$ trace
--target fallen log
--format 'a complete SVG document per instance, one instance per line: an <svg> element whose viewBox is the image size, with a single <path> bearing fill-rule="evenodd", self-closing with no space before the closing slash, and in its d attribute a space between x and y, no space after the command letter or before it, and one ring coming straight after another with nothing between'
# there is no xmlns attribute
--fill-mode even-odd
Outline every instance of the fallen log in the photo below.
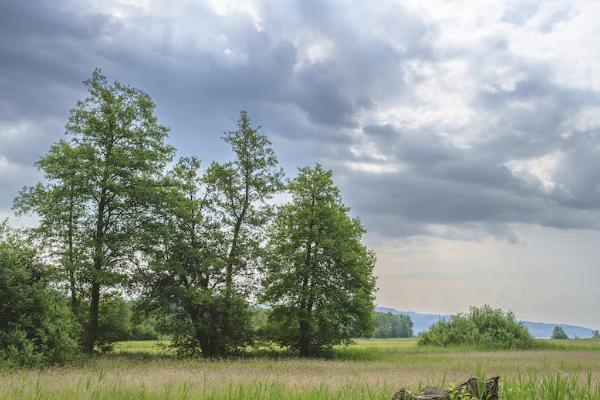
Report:
<svg viewBox="0 0 600 400"><path fill-rule="evenodd" d="M480 386L477 378L471 378L459 385L451 387L448 389L443 389L432 387L427 387L418 393L414 393L404 388L395 393L391 400L449 400L453 399L460 400L499 400L499 377L494 377L485 380L484 385Z"/></svg>

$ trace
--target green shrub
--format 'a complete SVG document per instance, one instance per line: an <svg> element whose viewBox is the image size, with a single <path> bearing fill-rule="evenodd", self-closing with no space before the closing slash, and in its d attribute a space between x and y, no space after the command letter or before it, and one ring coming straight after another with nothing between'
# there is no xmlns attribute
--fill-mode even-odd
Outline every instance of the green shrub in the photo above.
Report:
<svg viewBox="0 0 600 400"><path fill-rule="evenodd" d="M420 345L445 346L457 346L464 345L492 349L518 349L529 348L534 345L534 340L522 323L517 322L512 312L505 312L500 309L495 309L487 305L479 308L473 307L465 314L458 314L451 316L449 320L441 320L434 324L427 332L423 333L419 341Z"/></svg>
<svg viewBox="0 0 600 400"><path fill-rule="evenodd" d="M21 366L38 366L54 363L62 363L76 356L78 328L67 305L66 299L50 287L50 276L49 269L38 258L33 244L17 232L9 228L5 222L0 227L0 360L7 364Z"/></svg>

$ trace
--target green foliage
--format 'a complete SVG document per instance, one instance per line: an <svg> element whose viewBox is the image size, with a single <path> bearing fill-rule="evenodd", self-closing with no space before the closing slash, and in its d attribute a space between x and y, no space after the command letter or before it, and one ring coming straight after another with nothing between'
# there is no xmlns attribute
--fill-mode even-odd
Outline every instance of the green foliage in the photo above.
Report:
<svg viewBox="0 0 600 400"><path fill-rule="evenodd" d="M374 312L374 320L375 326L374 337L379 338L407 338L413 336L413 323L408 315L395 315L389 312L388 313Z"/></svg>
<svg viewBox="0 0 600 400"><path fill-rule="evenodd" d="M31 242L13 230L12 231L5 222L0 225L0 360L16 365L40 366L51 363L60 363L70 360L76 355L77 349L76 335L77 327L64 299L54 290L50 288L50 269L38 259L36 248Z"/></svg>
<svg viewBox="0 0 600 400"><path fill-rule="evenodd" d="M293 349L303 356L315 356L327 351L335 344L349 342L353 334L370 335L373 327L372 315L375 280L373 275L374 255L360 243L364 230L359 220L351 218L348 214L348 208L342 204L339 189L334 185L331 172L318 165L313 168L301 168L298 176L288 184L288 190L292 196L291 203L279 207L275 220L269 232L269 252L265 260L263 301L271 306L269 333L272 339L282 345Z"/></svg>
<svg viewBox="0 0 600 400"><path fill-rule="evenodd" d="M112 296L106 296L101 299L99 309L99 322L97 342L97 347L104 352L112 350L112 346L114 342L121 341L129 339L130 323L130 311L126 302L118 296L114 295Z"/></svg>
<svg viewBox="0 0 600 400"><path fill-rule="evenodd" d="M555 326L551 337L553 339L568 339L568 337L563 328L559 326Z"/></svg>
<svg viewBox="0 0 600 400"><path fill-rule="evenodd" d="M144 287L144 299L154 308L168 314L173 322L167 328L174 338L173 344L180 354L201 354L205 357L218 357L238 352L253 342L252 316L253 312L247 300L254 288L253 281L261 254L261 243L264 227L269 221L271 208L267 202L280 186L281 173L267 137L252 127L246 112L241 112L236 131L226 132L224 140L231 145L235 157L233 161L224 164L214 163L204 172L200 172L200 161L195 158L182 158L166 178L161 200L156 209L154 226L146 234L146 251L151 257L148 270L139 275Z"/></svg>
<svg viewBox="0 0 600 400"><path fill-rule="evenodd" d="M129 313L128 340L136 341L157 340L161 337L159 329L159 319L160 317L152 313L145 313L140 301L135 302L130 302L126 303Z"/></svg>
<svg viewBox="0 0 600 400"><path fill-rule="evenodd" d="M44 174L44 183L22 189L13 206L18 213L36 213L41 223L31 231L41 249L38 255L53 268L53 296L69 293L71 313L80 326L72 329L87 353L111 349L112 343L129 338L158 338L158 331L170 333L178 353L218 357L237 353L256 341L257 334L267 335L305 355L320 354L335 344L348 342L353 335L371 335L374 326L371 314L375 281L372 273L375 255L360 243L364 230L357 219L350 218L328 170L305 168L288 187L295 201L278 209L277 221L267 236L274 215L273 196L283 188L283 174L267 136L252 126L246 112L242 111L235 130L224 133L223 139L232 147L233 160L223 163L214 162L202 172L198 158L184 157L169 171L165 170L175 150L164 143L169 130L156 119L153 100L144 91L116 82L111 83L96 69L85 83L88 93L71 112L66 125L66 138L55 143L36 164ZM22 354L37 351L38 342L28 344L31 331L15 329L5 336L23 349ZM250 303L258 298L262 277L266 288L264 299L274 306L270 315ZM121 298L128 291L141 295L140 313L132 316L130 304ZM388 335L407 335L408 322L391 321ZM47 303L56 304L58 316L62 299ZM59 316L55 327L61 327Z"/></svg>
<svg viewBox="0 0 600 400"><path fill-rule="evenodd" d="M514 315L510 312L505 312L500 309L495 309L487 305L479 308L473 306L468 313L452 315L449 320L441 320L434 324L427 332L423 333L419 341L419 345L446 346L467 345L495 349L520 349L529 348L534 345L533 339L523 324L515 320Z"/></svg>
<svg viewBox="0 0 600 400"><path fill-rule="evenodd" d="M85 324L85 350L92 353L99 339L100 323L99 311L102 294L127 283L131 270L138 262L139 239L146 225L148 207L158 198L161 177L166 163L171 160L173 148L164 144L168 129L160 124L154 114L154 104L149 95L138 89L116 82L110 84L97 69L85 83L89 96L77 102L66 124L67 139L57 142L38 163L48 183L24 189L14 205L21 212L35 212L40 216L41 224L37 232L48 244L49 255L54 255L70 286L73 310L81 300L90 307Z"/></svg>
<svg viewBox="0 0 600 400"><path fill-rule="evenodd" d="M598 330L594 330L593 333L593 338L596 339L600 339L600 331Z"/></svg>

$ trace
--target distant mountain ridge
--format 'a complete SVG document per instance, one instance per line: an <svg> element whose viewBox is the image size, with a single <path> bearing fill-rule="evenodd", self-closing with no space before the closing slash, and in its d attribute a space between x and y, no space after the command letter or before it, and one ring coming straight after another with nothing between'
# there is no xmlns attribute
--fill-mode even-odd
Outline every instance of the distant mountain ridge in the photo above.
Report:
<svg viewBox="0 0 600 400"><path fill-rule="evenodd" d="M593 329L577 326L561 324L549 323L526 321L522 321L532 336L539 338L550 338L553 330L555 326L561 326L569 338L591 338L593 335ZM384 307L376 307L375 310L379 312L389 312L393 314L401 314L408 315L412 320L414 325L413 329L415 336L422 332L428 330L430 326L441 319L447 319L450 315L434 314L420 313L409 311L399 311L392 308Z"/></svg>

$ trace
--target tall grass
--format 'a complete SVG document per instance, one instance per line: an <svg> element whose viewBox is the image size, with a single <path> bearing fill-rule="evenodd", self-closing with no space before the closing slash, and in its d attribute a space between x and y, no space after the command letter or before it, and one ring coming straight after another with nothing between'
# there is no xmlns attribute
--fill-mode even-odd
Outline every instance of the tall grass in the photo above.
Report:
<svg viewBox="0 0 600 400"><path fill-rule="evenodd" d="M0 400L39 400L43 399L54 400L102 399L111 400L186 400L190 399L223 400L269 400L273 399L308 400L322 400L337 399L352 400L365 399L374 400L391 398L395 389L386 384L377 385L357 384L347 384L339 387L331 388L324 384L310 388L301 388L274 381L258 381L246 384L231 383L220 387L198 386L186 382L176 385L167 384L150 389L144 386L135 387L119 384L103 384L102 372L96 376L75 382L71 386L56 390L48 390L38 382L25 382L5 388L0 394ZM541 377L533 375L520 377L501 382L500 391L502 400L600 400L600 387L597 382L593 382L591 376L586 381L581 381L575 377L563 376L558 374Z"/></svg>
<svg viewBox="0 0 600 400"><path fill-rule="evenodd" d="M131 342L119 344L115 353L82 360L70 365L42 370L30 369L0 369L0 400L19 399L81 400L152 399L168 400L173 399L299 399L389 399L401 385L414 389L424 385L447 386L452 382L459 383L471 376L482 374L501 376L502 400L600 400L600 340L543 341L534 350L520 351L483 351L473 348L430 348L416 345L416 340L381 340L361 340L352 346L335 348L333 359L297 359L278 349L253 351L238 359L207 361L199 359L180 359L158 346L159 342Z"/></svg>

